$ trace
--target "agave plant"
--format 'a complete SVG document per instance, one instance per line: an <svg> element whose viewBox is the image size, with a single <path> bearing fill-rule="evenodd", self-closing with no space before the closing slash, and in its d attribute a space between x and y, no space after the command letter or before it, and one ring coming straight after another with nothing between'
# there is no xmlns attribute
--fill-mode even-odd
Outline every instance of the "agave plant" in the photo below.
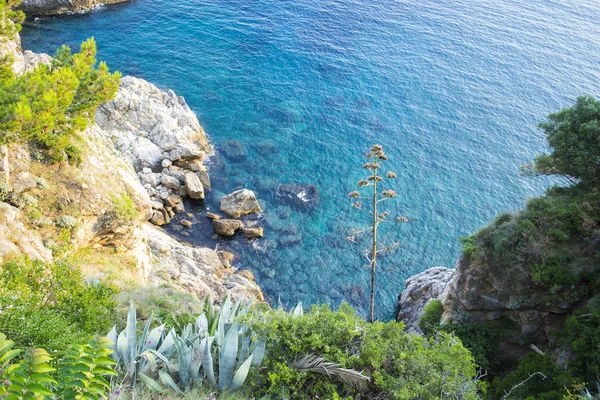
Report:
<svg viewBox="0 0 600 400"><path fill-rule="evenodd" d="M138 378L145 384L152 389L156 389L154 382L147 374L150 367L155 368L157 358L168 364L168 356L172 353L175 343L177 335L175 331L171 330L166 336L164 335L165 323L151 330L150 329L153 318L151 314L145 326L142 334L138 341L136 331L137 325L135 305L131 301L128 312L126 328L117 335L116 327L113 327L107 336L113 344L111 346L112 352L111 356L130 379L132 384L135 384Z"/></svg>

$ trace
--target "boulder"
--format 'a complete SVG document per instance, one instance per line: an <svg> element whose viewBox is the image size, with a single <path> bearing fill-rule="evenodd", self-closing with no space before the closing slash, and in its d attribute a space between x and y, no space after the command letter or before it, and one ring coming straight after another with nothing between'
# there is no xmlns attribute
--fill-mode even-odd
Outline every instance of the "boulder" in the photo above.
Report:
<svg viewBox="0 0 600 400"><path fill-rule="evenodd" d="M16 193L22 193L32 189L36 188L37 184L35 180L31 176L28 172L20 172L14 177L13 186L13 191Z"/></svg>
<svg viewBox="0 0 600 400"><path fill-rule="evenodd" d="M455 270L442 267L433 267L421 273L412 276L405 281L405 289L398 298L398 309L397 320L404 322L406 330L410 332L422 333L418 326L418 322L423 312L424 306L432 300L442 299L441 298Z"/></svg>
<svg viewBox="0 0 600 400"><path fill-rule="evenodd" d="M170 207L174 207L182 202L182 198L180 196L176 195L170 195L165 201L166 206Z"/></svg>
<svg viewBox="0 0 600 400"><path fill-rule="evenodd" d="M164 187L175 190L179 189L180 185L180 181L176 178L168 175L163 174L161 177L160 182Z"/></svg>
<svg viewBox="0 0 600 400"><path fill-rule="evenodd" d="M211 187L210 177L209 174L205 171L198 171L197 173L200 180L204 188L209 189L210 191Z"/></svg>
<svg viewBox="0 0 600 400"><path fill-rule="evenodd" d="M188 228L192 226L192 222L188 220L184 219L183 218L180 222L181 225Z"/></svg>
<svg viewBox="0 0 600 400"><path fill-rule="evenodd" d="M250 239L255 238L259 238L263 237L263 228L261 227L246 227L248 228L243 228L243 234L245 238Z"/></svg>
<svg viewBox="0 0 600 400"><path fill-rule="evenodd" d="M278 188L276 196L277 201L281 204L292 206L301 211L309 211L313 209L318 205L319 199L319 194L317 188L313 185L287 184L281 184Z"/></svg>
<svg viewBox="0 0 600 400"><path fill-rule="evenodd" d="M226 236L233 236L238 229L242 229L243 225L242 221L231 219L222 219L220 220L212 220L215 230L219 235Z"/></svg>
<svg viewBox="0 0 600 400"><path fill-rule="evenodd" d="M185 175L185 186L188 196L193 199L203 199L205 198L203 186L199 178L195 173L191 172L187 172Z"/></svg>
<svg viewBox="0 0 600 400"><path fill-rule="evenodd" d="M253 191L246 189L241 189L223 197L220 202L221 211L235 218L252 213L261 213L262 210Z"/></svg>
<svg viewBox="0 0 600 400"><path fill-rule="evenodd" d="M154 211L151 219L149 221L155 225L161 226L165 224L166 223L165 218L165 216L161 210L158 210Z"/></svg>

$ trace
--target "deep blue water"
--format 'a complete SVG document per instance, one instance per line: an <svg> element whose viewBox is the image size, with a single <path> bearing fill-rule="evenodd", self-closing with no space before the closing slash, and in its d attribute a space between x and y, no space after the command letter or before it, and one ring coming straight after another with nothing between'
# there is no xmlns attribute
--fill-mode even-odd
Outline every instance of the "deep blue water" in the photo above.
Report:
<svg viewBox="0 0 600 400"><path fill-rule="evenodd" d="M214 209L218 195L243 186L254 190L263 201L266 237L249 245L240 238L222 243L210 238L212 233L198 205L194 232L178 234L193 243L217 245L240 254L235 263L252 269L265 294L290 305L301 299L306 303L348 301L364 312L368 304L368 271L363 268L362 247L346 241L350 228L366 225L366 216L351 208L347 193L355 189L355 182L363 176L362 157L373 142L381 143L390 157L389 168L397 172L397 201L388 203L390 213L408 216L410 224L385 226L384 236L403 245L396 253L382 258L376 299L380 317L389 316L406 277L435 265L452 266L460 251L459 238L477 230L501 212L521 209L526 198L542 193L551 181L519 177L519 166L546 149L544 135L535 127L547 114L572 104L578 95L598 93L597 78L600 74L600 7L596 1L482 0L353 0L335 1L313 0L136 0L85 15L43 19L23 28L24 48L51 53L63 43L73 46L93 35L98 43L99 57L125 74L136 75L185 96L219 151L226 139L238 139L247 150L246 160L235 162L220 154L212 168L214 190L207 207ZM321 195L317 209L304 213L278 204L273 197L279 183L315 184Z"/></svg>

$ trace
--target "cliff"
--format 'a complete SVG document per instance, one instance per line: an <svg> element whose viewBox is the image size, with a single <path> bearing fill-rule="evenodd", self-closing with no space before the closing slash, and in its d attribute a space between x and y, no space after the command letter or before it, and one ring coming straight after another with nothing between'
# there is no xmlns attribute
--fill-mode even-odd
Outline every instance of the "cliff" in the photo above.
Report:
<svg viewBox="0 0 600 400"><path fill-rule="evenodd" d="M83 160L80 166L45 163L30 147L15 144L0 146L0 262L12 257L25 256L46 261L91 252L95 255L84 269L87 275L102 278L112 274L111 278L124 284L128 278L141 285L169 284L202 298L206 295L219 300L228 290L235 297L241 295L262 299L262 294L249 271L238 271L229 263L233 255L206 248L197 248L179 241L149 222L159 212L165 219L174 211L164 203L179 196L178 211L184 211L181 198L187 195L186 188L175 176L201 172L203 177L209 179L201 160L209 156L211 146L196 117L182 98L170 91L166 92L143 80L125 76L116 98L99 109L96 122L82 132ZM22 52L18 36L12 41L0 42L0 54L13 55L13 69L20 75L41 62L50 62L50 56ZM159 193L150 185L143 183L144 173L152 173L153 168L157 169L174 184ZM121 266L109 271L103 270L101 259L106 253Z"/></svg>

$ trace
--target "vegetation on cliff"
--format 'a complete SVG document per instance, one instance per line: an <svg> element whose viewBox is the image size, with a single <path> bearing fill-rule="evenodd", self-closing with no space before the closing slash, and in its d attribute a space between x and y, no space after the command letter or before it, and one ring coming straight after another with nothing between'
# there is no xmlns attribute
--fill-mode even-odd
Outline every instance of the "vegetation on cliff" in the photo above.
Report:
<svg viewBox="0 0 600 400"><path fill-rule="evenodd" d="M120 78L120 73L110 73L106 64L102 62L96 67L96 47L93 37L82 44L79 53L72 54L69 48L65 46L58 50L50 65L42 63L33 70L19 76L15 75L11 67L12 61L9 57L0 60L0 132L0 144L19 142L32 144L39 147L46 152L51 161L73 160L79 163L81 147L78 143L78 133L85 129L93 119L97 106L115 96Z"/></svg>

